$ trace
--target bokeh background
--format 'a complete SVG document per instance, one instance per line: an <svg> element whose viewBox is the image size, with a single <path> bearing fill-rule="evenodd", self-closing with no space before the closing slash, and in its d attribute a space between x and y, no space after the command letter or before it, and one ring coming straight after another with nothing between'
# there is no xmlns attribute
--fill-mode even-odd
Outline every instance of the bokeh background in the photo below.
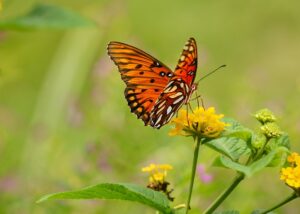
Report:
<svg viewBox="0 0 300 214"><path fill-rule="evenodd" d="M198 79L221 64L227 64L226 68L201 82L198 89L204 100L206 106L215 106L218 112L237 119L246 126L254 128L258 125L251 115L258 109L268 107L277 115L282 129L290 134L293 150L300 152L300 97L300 24L299 1L293 0L241 1L237 0L221 1L192 1L86 0L4 0L0 19L9 19L25 14L40 2L67 8L95 22L96 26L71 28L63 30L41 29L21 31L4 29L0 33L0 213L18 214L42 213L155 213L150 209L139 204L116 201L50 201L39 204L34 203L41 196L48 193L75 189L103 182L131 182L146 186L147 176L142 174L140 168L152 162L173 164L174 170L168 175L174 189L175 205L186 201L193 148L192 139L168 136L169 125L157 130L145 126L131 114L123 95L124 86L116 67L106 54L106 46L109 41L114 40L132 44L155 56L170 67L174 68L184 44L189 37L193 37L198 41L199 57ZM241 183L219 210L238 209L244 214L258 208L267 208L291 193L279 179L279 168L270 168ZM200 153L200 164L212 178L207 180L197 174L191 213L201 213L210 203L233 179L234 173L228 170L216 168L210 166L217 154L204 146ZM296 200L275 212L278 213L299 213L300 202Z"/></svg>

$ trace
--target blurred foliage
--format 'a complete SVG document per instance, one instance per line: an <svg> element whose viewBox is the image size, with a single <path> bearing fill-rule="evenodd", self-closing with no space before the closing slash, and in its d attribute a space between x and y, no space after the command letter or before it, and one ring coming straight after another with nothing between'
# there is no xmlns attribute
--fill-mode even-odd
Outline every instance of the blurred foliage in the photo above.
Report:
<svg viewBox="0 0 300 214"><path fill-rule="evenodd" d="M0 30L17 30L22 29L24 30L45 28L48 29L52 28L57 29L63 29L76 27L90 25L93 23L85 19L79 15L73 12L60 8L56 6L39 4L34 7L29 13L22 16L7 20L0 21Z"/></svg>
<svg viewBox="0 0 300 214"><path fill-rule="evenodd" d="M216 106L218 112L237 119L249 127L255 123L248 115L265 106L277 114L280 126L290 134L292 150L299 150L300 116L298 109L299 104L300 82L298 59L300 55L300 25L299 2L295 0L284 2L279 0L242 2L237 0L221 1L182 1L94 0L53 0L39 1L3 0L0 22L29 14L40 2L66 9L95 22L97 26L60 30L48 29L20 31L9 30L0 32L0 155L1 159L0 176L0 213L53 213L153 213L150 209L131 203L94 201L86 202L70 201L35 204L36 200L45 193L74 189L101 182L131 182L146 185L146 178L141 175L140 168L150 162L163 162L173 164L174 170L169 174L174 188L175 204L186 198L190 169L192 146L185 138L177 139L168 137L168 125L159 131L145 126L130 113L123 95L124 85L116 68L106 55L106 44L112 40L129 43L150 53L171 67L175 66L184 43L191 35L198 41L199 61L198 78L221 64L227 64L227 68L200 83L199 89L206 106ZM255 178L246 180L223 205L222 209L235 208L246 214L254 208L270 207L276 199L290 192L279 179L279 169L271 168L266 172L257 174ZM230 181L234 174L212 167L208 171L214 175L214 181L208 184L196 182L193 201L194 213L204 210ZM209 149L201 148L200 162L210 165L217 154ZM299 206L299 200L279 209L278 213L293 213ZM244 195L254 200L244 201Z"/></svg>

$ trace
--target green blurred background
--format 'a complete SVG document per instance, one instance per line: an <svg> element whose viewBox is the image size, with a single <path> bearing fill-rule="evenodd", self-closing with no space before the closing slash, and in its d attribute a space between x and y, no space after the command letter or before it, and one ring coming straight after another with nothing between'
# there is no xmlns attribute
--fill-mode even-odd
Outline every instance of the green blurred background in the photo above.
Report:
<svg viewBox="0 0 300 214"><path fill-rule="evenodd" d="M199 57L198 79L221 64L227 64L226 68L200 83L198 90L207 106L215 106L218 112L234 118L251 128L257 126L251 114L261 108L268 107L278 115L281 128L290 134L293 150L299 152L300 122L299 100L300 88L300 24L299 1L293 0L241 1L237 0L219 1L194 1L85 0L26 0L4 0L0 18L7 19L25 14L39 2L47 3L70 9L96 22L97 26L81 27L64 30L45 29L21 31L1 30L0 36L0 213L16 214L21 213L155 213L150 209L139 204L116 201L50 201L39 204L34 203L41 196L48 193L75 189L102 182L132 182L146 186L147 178L139 169L151 162L173 164L174 170L168 175L174 189L175 205L186 201L193 147L192 139L168 136L169 125L158 131L146 126L131 113L123 95L124 86L116 67L106 54L106 44L112 40L128 43L138 47L155 56L170 67L174 68L184 44L189 37L193 37L198 41ZM247 214L254 209L269 207L291 193L279 178L279 168L270 168L243 182L219 209L237 209ZM200 163L206 166L207 172L213 176L212 182L205 184L197 175L191 213L201 213L232 180L235 174L228 170L209 167L217 154L204 146L200 153ZM298 213L300 204L297 200L280 209L277 213Z"/></svg>

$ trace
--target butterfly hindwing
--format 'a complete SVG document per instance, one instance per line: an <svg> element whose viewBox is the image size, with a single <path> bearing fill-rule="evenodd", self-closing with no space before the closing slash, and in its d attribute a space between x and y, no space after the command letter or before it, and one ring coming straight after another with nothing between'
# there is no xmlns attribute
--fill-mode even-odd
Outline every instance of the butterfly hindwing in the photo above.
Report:
<svg viewBox="0 0 300 214"><path fill-rule="evenodd" d="M193 84L195 78L197 66L197 48L195 40L192 38L190 38L184 47L177 66L175 70L174 75L170 80L166 87L162 92L154 106L152 111L150 115L150 125L156 128L159 128L170 121L171 119L183 104L187 103L191 95L196 88Z"/></svg>
<svg viewBox="0 0 300 214"><path fill-rule="evenodd" d="M124 93L131 111L144 121L145 125L148 125L150 117L150 113L155 103L163 90L173 75L173 72L166 66L158 60L141 50L129 45L123 43L117 42L110 42L108 46L108 53L119 69L121 77L127 86Z"/></svg>

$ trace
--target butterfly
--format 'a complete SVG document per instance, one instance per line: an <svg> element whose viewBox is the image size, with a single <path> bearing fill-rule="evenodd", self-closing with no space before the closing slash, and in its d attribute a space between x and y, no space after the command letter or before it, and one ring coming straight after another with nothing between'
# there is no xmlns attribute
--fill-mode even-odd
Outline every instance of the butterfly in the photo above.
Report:
<svg viewBox="0 0 300 214"><path fill-rule="evenodd" d="M122 80L126 83L126 88L124 93L131 111L136 114L138 118L142 119L145 125L149 125L158 129L170 121L171 119L183 104L187 104L191 96L198 86L194 81L197 68L197 48L195 38L191 38L186 42L174 72L164 64L145 52L133 46L119 42L112 41L108 45L107 50L110 57L118 67Z"/></svg>

